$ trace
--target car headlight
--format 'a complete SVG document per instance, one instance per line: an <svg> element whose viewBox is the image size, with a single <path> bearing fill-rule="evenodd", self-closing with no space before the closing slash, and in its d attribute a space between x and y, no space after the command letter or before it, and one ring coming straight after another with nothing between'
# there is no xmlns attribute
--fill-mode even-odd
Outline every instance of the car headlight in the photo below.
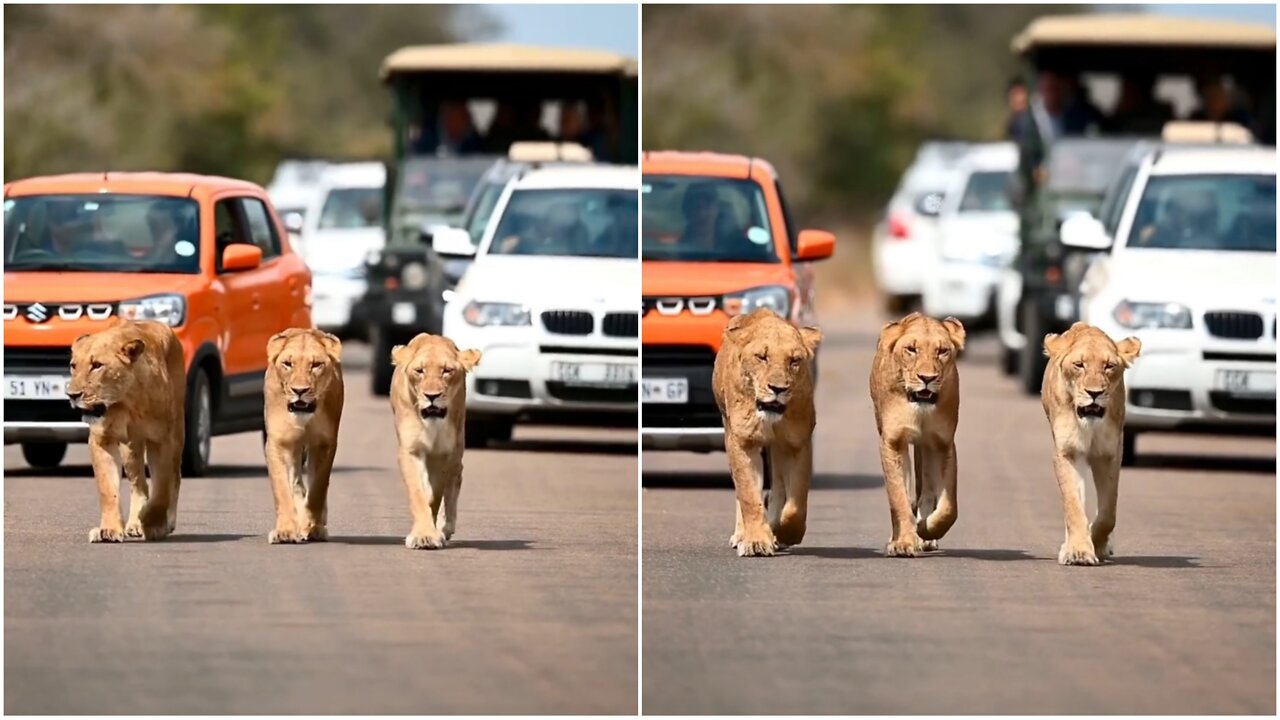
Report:
<svg viewBox="0 0 1280 720"><path fill-rule="evenodd" d="M490 303L471 301L463 310L462 316L469 324L480 327L491 326L525 326L530 325L530 314L528 308L522 305L509 303Z"/></svg>
<svg viewBox="0 0 1280 720"><path fill-rule="evenodd" d="M406 290L414 291L422 289L426 286L428 279L426 267L421 262L410 262L405 265L401 274L401 285Z"/></svg>
<svg viewBox="0 0 1280 720"><path fill-rule="evenodd" d="M163 323L172 327L180 326L184 322L186 306L185 299L182 295L164 294L123 301L119 303L118 315L125 319L135 321L153 321Z"/></svg>
<svg viewBox="0 0 1280 720"><path fill-rule="evenodd" d="M1185 306L1175 303L1136 303L1125 300L1119 303L1113 311L1113 317L1121 326L1130 329L1156 328L1161 329L1190 329L1192 325L1190 310Z"/></svg>
<svg viewBox="0 0 1280 720"><path fill-rule="evenodd" d="M790 293L787 287L779 286L763 286L746 290L738 293L726 294L723 299L723 305L725 312L731 316L742 314L748 314L760 307L767 307L783 318L789 317L790 303Z"/></svg>

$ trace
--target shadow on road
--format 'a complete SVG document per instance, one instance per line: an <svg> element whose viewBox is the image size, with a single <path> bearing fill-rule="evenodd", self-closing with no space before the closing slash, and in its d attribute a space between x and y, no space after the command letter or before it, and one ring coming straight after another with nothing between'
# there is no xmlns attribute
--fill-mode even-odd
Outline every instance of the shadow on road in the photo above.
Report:
<svg viewBox="0 0 1280 720"><path fill-rule="evenodd" d="M259 536L252 534L217 534L213 533L193 534L184 534L177 532L164 540L164 544L197 544L210 543L233 542ZM265 535L263 535L264 540L265 544Z"/></svg>
<svg viewBox="0 0 1280 720"><path fill-rule="evenodd" d="M872 548L854 547L821 547L800 545L787 549L784 554L799 556L808 556L831 559L866 559L880 557L882 553Z"/></svg>
<svg viewBox="0 0 1280 720"><path fill-rule="evenodd" d="M1181 471L1188 470L1210 472L1238 472L1274 475L1276 466L1276 457L1245 457L1157 454L1138 453L1135 467L1142 469Z"/></svg>
<svg viewBox="0 0 1280 720"><path fill-rule="evenodd" d="M994 549L952 549L944 547L935 553L926 553L925 556L934 555L957 558L967 558L985 561L997 562L1038 560L1043 560L1047 558L1038 558L1022 550Z"/></svg>
<svg viewBox="0 0 1280 720"><path fill-rule="evenodd" d="M514 540L462 540L452 541L442 550L457 549L473 549L485 551L499 551L530 550L535 549L529 540L516 539ZM356 536L330 537L328 542L336 544L361 545L404 545L404 536Z"/></svg>
<svg viewBox="0 0 1280 720"><path fill-rule="evenodd" d="M1202 568L1198 557L1172 556L1115 556L1106 565L1125 566L1131 566L1161 569L1175 569Z"/></svg>
<svg viewBox="0 0 1280 720"><path fill-rule="evenodd" d="M5 469L4 476L8 478L39 477L93 477L92 465L64 465L50 469L25 468ZM202 477L207 478L229 478L266 477L267 471L265 463L260 465L231 465L225 464L211 466ZM332 470L333 475L390 470L394 468L384 468L336 465ZM183 482L200 479L184 475Z"/></svg>
<svg viewBox="0 0 1280 720"><path fill-rule="evenodd" d="M632 455L636 455L638 451L637 442L625 442L603 441L599 442L568 440L515 440L508 442L491 445L488 449L502 451L517 451L554 454L558 453L571 454Z"/></svg>
<svg viewBox="0 0 1280 720"><path fill-rule="evenodd" d="M733 489L733 481L728 472L719 473L667 472L647 472L642 474L642 486L652 488L687 489ZM883 478L878 475L844 474L834 473L817 473L812 478L811 489L832 490L863 490L883 487Z"/></svg>

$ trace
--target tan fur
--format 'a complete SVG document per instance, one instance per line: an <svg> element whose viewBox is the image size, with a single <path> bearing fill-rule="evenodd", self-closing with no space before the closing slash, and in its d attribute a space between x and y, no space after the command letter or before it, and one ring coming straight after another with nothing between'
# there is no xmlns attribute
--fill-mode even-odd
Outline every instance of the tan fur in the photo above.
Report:
<svg viewBox="0 0 1280 720"><path fill-rule="evenodd" d="M812 362L822 337L818 328L797 328L764 307L728 322L714 366L713 392L722 416L725 433L725 447L736 492L736 523L730 542L740 556L770 556L779 547L801 543L806 529L807 499L812 473L812 435L816 422L813 393ZM763 464L766 456L771 464L772 484L767 511L763 497ZM756 402L784 402L782 415L760 411Z"/></svg>
<svg viewBox="0 0 1280 720"><path fill-rule="evenodd" d="M89 542L122 542L126 536L157 540L167 537L176 527L182 453L185 436L185 364L182 346L170 327L156 322L123 322L105 330L78 338L72 345L71 378L66 390L74 406L86 411L85 420L90 424L89 451L98 489L101 515L99 526L90 531ZM123 471L132 488L128 524L122 523L119 502L119 483ZM106 408L101 417L90 417L88 411L101 405ZM147 468L152 473L150 488L146 476Z"/></svg>
<svg viewBox="0 0 1280 720"><path fill-rule="evenodd" d="M458 500L462 478L466 401L465 375L479 363L481 353L476 350L459 351L454 342L447 338L424 333L418 335L406 346L397 346L392 350L393 374L390 399L395 418L400 472L407 491L413 525L404 542L409 549L429 549L443 547L455 532ZM423 417L430 408L444 408L445 417ZM439 515L444 504L443 519Z"/></svg>
<svg viewBox="0 0 1280 720"><path fill-rule="evenodd" d="M880 439L880 456L890 508L892 536L885 550L888 557L913 557L923 549L933 549L958 518L956 436L960 390L956 356L964 347L965 331L960 321L950 317L940 321L916 312L887 325L881 331L870 375L870 390ZM913 401L910 393L929 388L937 397L934 404ZM907 476L914 474L915 499L908 498ZM914 452L914 464L910 463L909 450Z"/></svg>
<svg viewBox="0 0 1280 720"><path fill-rule="evenodd" d="M1125 391L1123 372L1141 352L1141 342L1132 336L1115 344L1103 331L1078 321L1064 334L1047 334L1044 339L1044 351L1049 358L1042 384L1042 402L1054 439L1053 467L1062 498L1066 529L1065 540L1059 551L1059 563L1065 565L1096 565L1114 554L1114 542L1111 535L1115 525L1125 412ZM1093 524L1088 526L1085 513L1085 471L1092 476L1098 498L1098 507ZM1080 417L1078 409L1097 404L1105 409L1102 417Z"/></svg>
<svg viewBox="0 0 1280 720"><path fill-rule="evenodd" d="M341 361L342 345L335 336L312 329L293 328L274 335L268 342L266 349L268 362L264 383L264 412L267 437L265 452L276 512L275 528L268 535L269 544L327 540L327 493L337 445L344 395ZM304 480L304 469L309 477L309 482Z"/></svg>

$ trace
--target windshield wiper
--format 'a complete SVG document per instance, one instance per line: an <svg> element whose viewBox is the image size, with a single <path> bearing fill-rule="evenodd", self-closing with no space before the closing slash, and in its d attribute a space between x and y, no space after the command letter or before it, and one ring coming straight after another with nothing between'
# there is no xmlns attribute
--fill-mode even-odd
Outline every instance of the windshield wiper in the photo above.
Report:
<svg viewBox="0 0 1280 720"><path fill-rule="evenodd" d="M51 263L37 263L33 264L6 264L4 268L5 272L16 271L49 271L72 272L96 272L101 271L101 268L69 264Z"/></svg>

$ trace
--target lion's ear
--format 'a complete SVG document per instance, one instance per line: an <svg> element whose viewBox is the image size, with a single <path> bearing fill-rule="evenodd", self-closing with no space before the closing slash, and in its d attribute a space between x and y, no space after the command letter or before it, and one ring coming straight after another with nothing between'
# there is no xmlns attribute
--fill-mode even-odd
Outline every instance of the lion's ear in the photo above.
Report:
<svg viewBox="0 0 1280 720"><path fill-rule="evenodd" d="M328 333L322 333L321 341L326 351L335 362L341 362L342 354L342 344L339 338L332 334Z"/></svg>
<svg viewBox="0 0 1280 720"><path fill-rule="evenodd" d="M458 358L460 363L466 372L470 372L479 363L481 356L480 350L470 349L459 353Z"/></svg>
<svg viewBox="0 0 1280 720"><path fill-rule="evenodd" d="M902 336L905 332L905 319L903 320L890 322L883 326L878 339L878 349L882 349L887 351L891 350L896 343Z"/></svg>
<svg viewBox="0 0 1280 720"><path fill-rule="evenodd" d="M397 366L405 364L411 357L411 352L408 346L404 345L397 345L392 348L391 355L391 364Z"/></svg>
<svg viewBox="0 0 1280 720"><path fill-rule="evenodd" d="M145 351L145 344L143 340L139 339L135 339L127 342L121 347L120 352L121 356L128 362L133 362Z"/></svg>
<svg viewBox="0 0 1280 720"><path fill-rule="evenodd" d="M1139 356L1141 348L1141 341L1137 338L1131 336L1117 343L1117 349L1125 367L1129 367L1135 359Z"/></svg>
<svg viewBox="0 0 1280 720"><path fill-rule="evenodd" d="M950 316L941 321L947 331L951 341L957 351L963 351L965 344L966 332L961 321L954 317Z"/></svg>
<svg viewBox="0 0 1280 720"><path fill-rule="evenodd" d="M1059 355L1067 350L1068 346L1068 342L1063 334L1049 333L1044 336L1043 343L1043 349L1045 356L1052 357Z"/></svg>
<svg viewBox="0 0 1280 720"><path fill-rule="evenodd" d="M272 336L268 341L266 348L267 361L269 365L273 365L287 343L290 334L290 330L286 330Z"/></svg>
<svg viewBox="0 0 1280 720"><path fill-rule="evenodd" d="M810 358L815 356L822 339L822 331L816 327L804 327L799 330L801 338Z"/></svg>

